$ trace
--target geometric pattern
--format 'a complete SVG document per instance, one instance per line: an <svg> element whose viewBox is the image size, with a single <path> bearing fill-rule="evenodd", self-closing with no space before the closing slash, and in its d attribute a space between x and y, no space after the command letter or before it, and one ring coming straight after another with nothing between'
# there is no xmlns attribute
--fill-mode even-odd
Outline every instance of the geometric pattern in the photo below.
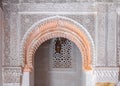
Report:
<svg viewBox="0 0 120 86"><path fill-rule="evenodd" d="M96 77L95 81L96 79L96 82L111 82L115 83L116 82L117 83L118 82L119 74L119 68L117 67L96 67L94 71Z"/></svg>
<svg viewBox="0 0 120 86"><path fill-rule="evenodd" d="M2 71L3 73L3 78L4 86L8 84L13 83L17 85L16 86L19 84L20 84L21 78L20 80L22 72L22 71L21 67L3 67ZM13 85L14 84L12 84L12 85Z"/></svg>
<svg viewBox="0 0 120 86"><path fill-rule="evenodd" d="M57 40L57 38L55 38L54 40L53 38L52 47L52 58L51 56L52 60L51 62L53 62L51 64L52 68L72 68L72 62L71 53L72 49L71 51L72 47L71 49L72 46L71 41L70 41L65 38L60 38L61 42L60 40L61 44L61 49L60 53L56 53L55 48L55 44Z"/></svg>

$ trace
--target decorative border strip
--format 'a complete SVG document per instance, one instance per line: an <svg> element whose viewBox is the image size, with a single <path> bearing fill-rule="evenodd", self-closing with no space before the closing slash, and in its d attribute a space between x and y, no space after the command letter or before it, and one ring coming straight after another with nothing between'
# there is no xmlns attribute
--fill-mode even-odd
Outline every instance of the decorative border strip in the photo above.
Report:
<svg viewBox="0 0 120 86"><path fill-rule="evenodd" d="M113 68L115 67L99 67L97 68L96 68L94 72L95 72L96 78L96 82L109 82L118 83L119 73L119 68L117 67Z"/></svg>

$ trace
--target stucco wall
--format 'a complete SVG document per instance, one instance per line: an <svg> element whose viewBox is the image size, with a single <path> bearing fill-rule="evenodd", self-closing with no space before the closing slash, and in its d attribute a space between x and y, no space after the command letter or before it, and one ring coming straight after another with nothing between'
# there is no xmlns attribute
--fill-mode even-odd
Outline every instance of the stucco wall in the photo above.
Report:
<svg viewBox="0 0 120 86"><path fill-rule="evenodd" d="M51 16L55 16L57 15L67 17L72 19L76 21L82 25L89 32L91 36L94 41L95 46L96 50L96 66L117 66L117 62L119 59L117 55L116 54L116 44L117 46L116 39L116 34L117 30L116 25L117 17L117 13L116 11L117 7L116 3L95 3L86 2L82 3L33 3L35 4L29 3L20 3L19 5L11 3L13 4L11 5L9 4L4 6L6 10L5 12L7 12L6 17L7 21L8 19L8 24L6 32L7 34L7 31L10 32L8 36L6 36L10 43L10 46L8 47L11 52L4 58L10 57L15 59L14 61L15 63L12 62L12 63L8 61L9 65L15 65L20 65L19 60L19 52L20 46L19 46L22 39L27 30L37 22L43 19ZM5 63L5 65L8 65L8 64ZM5 44L7 45L6 41Z"/></svg>
<svg viewBox="0 0 120 86"><path fill-rule="evenodd" d="M96 62L95 66L96 66L95 71L97 77L96 81L105 81L104 79L109 82L110 76L108 76L118 72L118 66L120 66L120 28L119 24L120 11L120 2L117 0L91 0L93 1L87 0L69 0L71 1L65 0L48 0L47 2L43 0L4 0L3 7L5 19L5 28L3 33L4 35L5 40L3 42L4 49L2 49L3 55L4 55L3 60L3 65L4 65L3 69L7 74L9 70L19 70L19 69L22 64L23 59L20 56L20 50L22 38L23 38L25 34L30 28L32 26L37 22L45 18L58 15L70 18L76 21L82 25L90 34L92 38L94 41L95 46ZM111 76L112 80L110 81L117 82L117 78L113 76ZM103 78L106 76L99 76L99 74L104 74L109 77L107 78ZM7 84L7 80L11 80L11 78L6 78L5 81ZM104 73L100 70L105 70ZM19 74L20 71L16 72ZM11 75L8 77L12 77ZM96 68L99 67L98 69ZM113 71L111 72L108 71Z"/></svg>

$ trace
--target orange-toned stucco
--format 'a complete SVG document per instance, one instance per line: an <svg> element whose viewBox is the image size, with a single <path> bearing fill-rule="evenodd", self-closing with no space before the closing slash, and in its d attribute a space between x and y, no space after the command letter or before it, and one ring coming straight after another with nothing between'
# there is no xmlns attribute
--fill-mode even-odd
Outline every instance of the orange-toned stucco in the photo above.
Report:
<svg viewBox="0 0 120 86"><path fill-rule="evenodd" d="M24 58L24 62L25 66L24 67L24 71L31 71L33 67L33 61L32 63L36 49L44 42L49 39L56 37L63 37L68 39L74 42L80 50L82 54L83 62L82 60L83 65L83 69L86 70L92 70L92 56L90 40L89 40L84 32L80 30L80 28L74 24L71 23L71 22L63 20L56 19L56 20L49 21L44 23L41 25L40 25L34 30L30 33L28 38L27 38L25 43L24 46L24 53L25 51Z"/></svg>

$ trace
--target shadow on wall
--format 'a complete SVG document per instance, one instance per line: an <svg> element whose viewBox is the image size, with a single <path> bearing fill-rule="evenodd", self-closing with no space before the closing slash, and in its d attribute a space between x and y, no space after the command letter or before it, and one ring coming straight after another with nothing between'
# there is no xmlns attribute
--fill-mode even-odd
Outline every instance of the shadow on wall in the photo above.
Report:
<svg viewBox="0 0 120 86"><path fill-rule="evenodd" d="M113 83L96 83L96 86L117 86Z"/></svg>
<svg viewBox="0 0 120 86"><path fill-rule="evenodd" d="M2 9L3 8L2 3L3 0L0 0L0 8Z"/></svg>
<svg viewBox="0 0 120 86"><path fill-rule="evenodd" d="M77 46L71 42L69 41L66 40L68 39L61 38L61 49L60 53L56 53L55 48L57 46L55 41L57 40L55 39L50 40L52 39L46 41L42 44L40 45L35 54L35 56L33 60L34 68L34 72L32 78L31 76L31 81L30 83L32 84L29 86L86 86L84 85L85 81L85 75L82 75L82 60L81 55ZM31 82L32 82L33 80L34 82L32 83Z"/></svg>
<svg viewBox="0 0 120 86"><path fill-rule="evenodd" d="M51 78L48 70L49 68L49 61L48 57L49 53L49 42L51 41L47 41L43 43L38 49L35 54L34 65L34 79L35 77L34 82L34 86L50 86L51 82L50 84L51 80L50 82L51 79L49 78Z"/></svg>

